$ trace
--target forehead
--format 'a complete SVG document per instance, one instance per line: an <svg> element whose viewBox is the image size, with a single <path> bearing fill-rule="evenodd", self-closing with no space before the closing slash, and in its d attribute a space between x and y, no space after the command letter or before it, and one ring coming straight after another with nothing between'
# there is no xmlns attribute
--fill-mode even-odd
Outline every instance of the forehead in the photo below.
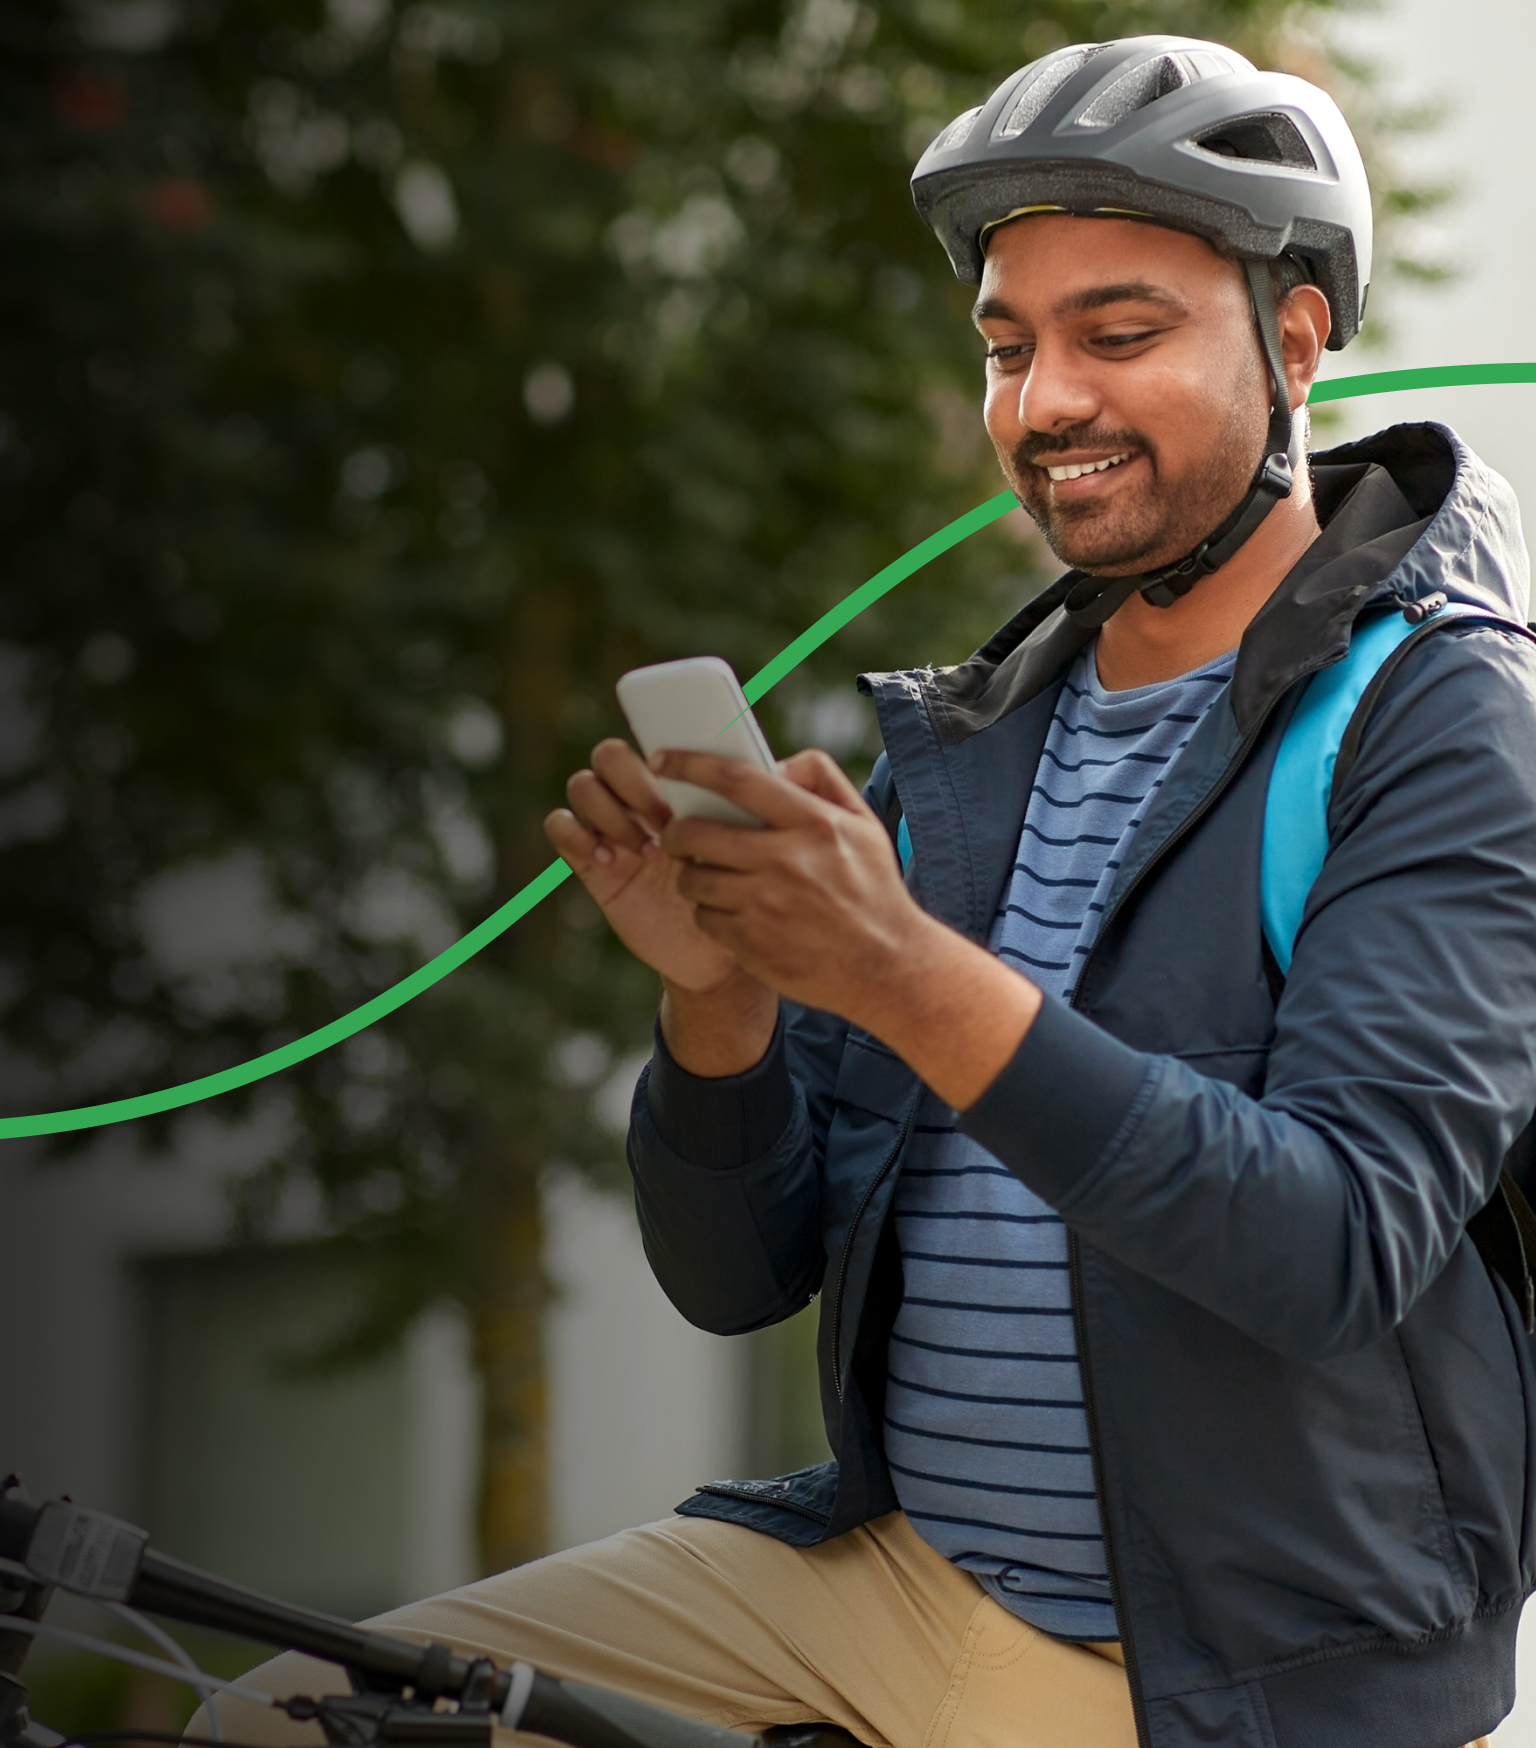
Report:
<svg viewBox="0 0 1536 1748"><path fill-rule="evenodd" d="M1020 217L999 227L989 237L980 295L981 301L999 300L1032 319L1042 318L1060 306L1076 305L1083 295L1100 287L1133 284L1153 286L1194 307L1241 292L1245 281L1237 264L1223 258L1200 237L1131 219L1092 218L1050 213Z"/></svg>

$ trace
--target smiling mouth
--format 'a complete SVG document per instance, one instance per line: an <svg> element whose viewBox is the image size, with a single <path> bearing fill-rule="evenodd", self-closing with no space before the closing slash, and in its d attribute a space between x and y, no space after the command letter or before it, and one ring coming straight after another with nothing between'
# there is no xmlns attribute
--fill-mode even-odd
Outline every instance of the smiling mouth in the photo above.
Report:
<svg viewBox="0 0 1536 1748"><path fill-rule="evenodd" d="M1058 482L1074 480L1086 475L1107 470L1130 459L1130 452L1122 452L1097 461L1075 464L1046 466L1045 470L1052 481Z"/></svg>

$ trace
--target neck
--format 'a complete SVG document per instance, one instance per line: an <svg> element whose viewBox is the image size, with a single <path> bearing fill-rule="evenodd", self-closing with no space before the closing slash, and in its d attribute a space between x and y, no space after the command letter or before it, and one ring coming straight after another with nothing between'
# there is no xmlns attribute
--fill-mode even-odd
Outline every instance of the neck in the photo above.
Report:
<svg viewBox="0 0 1536 1748"><path fill-rule="evenodd" d="M1138 593L1131 596L1099 631L1096 655L1099 680L1107 690L1124 690L1168 680L1199 667L1237 646L1250 622L1319 533L1306 464L1300 466L1290 497L1278 503L1236 555L1218 570L1204 577L1171 607L1157 608Z"/></svg>

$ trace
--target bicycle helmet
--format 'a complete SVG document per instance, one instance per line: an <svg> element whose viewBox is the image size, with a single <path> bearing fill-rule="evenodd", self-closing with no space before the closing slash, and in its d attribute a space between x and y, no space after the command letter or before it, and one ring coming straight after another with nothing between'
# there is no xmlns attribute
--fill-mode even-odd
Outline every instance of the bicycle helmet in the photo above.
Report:
<svg viewBox="0 0 1536 1748"><path fill-rule="evenodd" d="M1172 36L1147 36L1061 48L1015 72L985 101L948 124L924 152L912 175L913 199L963 282L980 282L988 230L1034 211L1140 219L1200 235L1242 263L1274 388L1267 453L1245 500L1184 559L1137 578L1082 577L1067 598L1068 610L1084 623L1102 623L1137 587L1157 605L1168 605L1239 550L1275 503L1287 495L1301 454L1288 402L1269 263L1290 256L1328 300L1333 325L1327 346L1341 349L1359 331L1369 283L1372 233L1370 193L1358 147L1332 98L1303 79L1259 70L1235 51L1217 43Z"/></svg>

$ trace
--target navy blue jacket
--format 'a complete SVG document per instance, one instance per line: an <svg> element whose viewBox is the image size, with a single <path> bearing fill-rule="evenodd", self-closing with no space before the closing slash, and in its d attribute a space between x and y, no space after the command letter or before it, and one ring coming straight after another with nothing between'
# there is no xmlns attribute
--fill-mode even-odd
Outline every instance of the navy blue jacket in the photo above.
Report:
<svg viewBox="0 0 1536 1748"><path fill-rule="evenodd" d="M1154 1748L1460 1748L1509 1712L1519 1607L1536 1580L1536 1371L1516 1303L1465 1235L1536 1106L1536 651L1520 633L1453 623L1411 645L1380 694L1330 808L1330 845L1283 984L1261 940L1260 831L1274 750L1307 675L1342 656L1357 618L1441 591L1526 620L1527 564L1511 491L1441 426L1406 426L1313 459L1323 533L1248 628L1229 692L1204 718L1141 825L1070 1008L1050 999L1014 1058L960 1123L1062 1214L1069 1228L1076 1320L1112 1582L1142 1742ZM765 1061L734 1081L699 1081L658 1052L637 1093L629 1148L644 1239L656 1276L685 1317L722 1334L788 1317L821 1293L820 1380L833 1462L777 1481L717 1483L681 1507L810 1546L898 1506L880 1441L887 1341L903 1285L890 1211L920 1085L881 1042L828 1014L789 1007ZM886 745L869 796L889 820L904 812L915 848L908 883L926 909L976 940L987 937L1065 668L1083 642L1051 588L960 667L868 676Z"/></svg>

